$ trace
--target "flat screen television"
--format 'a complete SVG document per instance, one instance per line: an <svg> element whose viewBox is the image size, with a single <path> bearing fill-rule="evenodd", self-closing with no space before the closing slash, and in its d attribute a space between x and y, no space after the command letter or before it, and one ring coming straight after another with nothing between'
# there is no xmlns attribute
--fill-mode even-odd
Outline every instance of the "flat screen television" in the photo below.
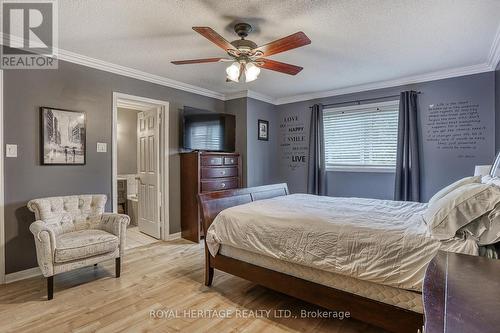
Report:
<svg viewBox="0 0 500 333"><path fill-rule="evenodd" d="M229 152L235 152L235 116L223 113L219 113L187 107L185 107L182 116L182 125L183 149L188 150L212 151Z"/></svg>

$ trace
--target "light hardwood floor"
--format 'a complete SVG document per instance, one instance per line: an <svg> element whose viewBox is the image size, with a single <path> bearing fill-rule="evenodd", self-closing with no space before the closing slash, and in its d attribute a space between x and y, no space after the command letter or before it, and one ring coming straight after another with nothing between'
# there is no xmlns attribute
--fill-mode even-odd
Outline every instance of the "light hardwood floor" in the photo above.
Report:
<svg viewBox="0 0 500 333"><path fill-rule="evenodd" d="M129 249L151 244L157 242L158 240L139 231L138 227L136 226L129 226L127 229L126 248Z"/></svg>
<svg viewBox="0 0 500 333"><path fill-rule="evenodd" d="M96 268L89 267L56 276L54 300L46 301L46 286L44 278L38 277L0 286L0 332L191 332L293 332L380 333L384 331L351 319L345 320L306 318L241 318L243 310L289 310L296 315L302 309L315 310L319 308L216 270L213 287L208 288L203 285L203 246L180 240L169 242L158 242L128 250L123 262L121 279L113 276L113 263L105 263ZM196 314L189 317L183 310L212 310L220 311L233 310L229 318L197 318ZM176 318L162 319L151 318L150 311L165 310L164 314ZM241 315L235 314L238 309Z"/></svg>

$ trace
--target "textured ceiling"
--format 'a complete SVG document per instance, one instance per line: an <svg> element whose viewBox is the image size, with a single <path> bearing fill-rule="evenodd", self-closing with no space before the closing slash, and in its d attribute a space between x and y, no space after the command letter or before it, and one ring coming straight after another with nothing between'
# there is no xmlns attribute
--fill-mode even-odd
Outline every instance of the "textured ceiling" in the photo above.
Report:
<svg viewBox="0 0 500 333"><path fill-rule="evenodd" d="M264 1L220 0L59 0L59 47L65 50L223 93L237 92L247 89L276 98L307 93L337 89L373 82L391 80L443 70L486 63L500 22L500 0L353 0L307 1L280 0ZM192 30L191 26L210 26L230 41L237 38L231 27L238 21L250 22L257 28L248 38L260 45L298 31L304 31L312 41L311 45L274 56L270 58L305 67L296 77L263 70L258 80L248 84L225 82L225 63L177 66L170 64L171 60L224 56L224 52Z"/></svg>

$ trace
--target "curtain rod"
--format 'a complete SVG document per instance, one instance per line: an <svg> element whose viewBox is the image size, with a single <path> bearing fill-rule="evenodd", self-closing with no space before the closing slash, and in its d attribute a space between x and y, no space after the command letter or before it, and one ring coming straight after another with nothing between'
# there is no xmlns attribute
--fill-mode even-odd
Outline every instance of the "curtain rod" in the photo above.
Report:
<svg viewBox="0 0 500 333"><path fill-rule="evenodd" d="M381 97L371 98L366 99L354 100L350 101L333 103L327 104L323 104L323 107L326 108L330 107L335 106L346 104L351 104L356 103L359 105L363 102L379 100L384 99L400 97L400 94L396 95L384 96ZM420 94L421 94L420 90L415 93ZM308 107L311 108L313 108L313 106Z"/></svg>

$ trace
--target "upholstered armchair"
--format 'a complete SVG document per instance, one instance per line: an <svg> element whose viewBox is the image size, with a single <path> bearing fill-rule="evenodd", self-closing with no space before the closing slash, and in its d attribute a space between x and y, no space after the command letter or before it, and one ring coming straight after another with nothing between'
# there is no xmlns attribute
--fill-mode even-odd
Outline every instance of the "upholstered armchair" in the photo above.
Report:
<svg viewBox="0 0 500 333"><path fill-rule="evenodd" d="M49 300L53 298L53 278L56 274L87 266L95 265L106 260L115 259L115 267L116 277L120 276L121 258L124 254L126 238L126 229L130 219L127 215L120 214L104 213L105 204L107 199L105 195L80 195L74 196L51 197L31 200L27 206L35 215L36 221L30 225L30 231L34 234L38 264L43 274L47 279L47 292Z"/></svg>

